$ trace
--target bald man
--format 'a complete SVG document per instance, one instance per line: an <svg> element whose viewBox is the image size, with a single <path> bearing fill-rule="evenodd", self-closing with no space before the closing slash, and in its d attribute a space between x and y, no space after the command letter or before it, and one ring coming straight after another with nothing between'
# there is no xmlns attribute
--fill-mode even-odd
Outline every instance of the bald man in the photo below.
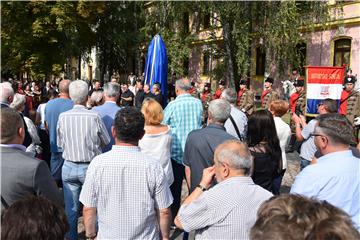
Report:
<svg viewBox="0 0 360 240"><path fill-rule="evenodd" d="M70 80L65 79L60 81L58 85L59 91L59 97L51 100L46 104L45 111L45 116L46 128L48 129L50 140L50 146L51 158L50 163L51 173L54 179L58 185L61 185L61 171L64 160L62 157L62 149L57 148L57 133L56 131L58 119L60 114L73 108L73 103L69 95L69 90Z"/></svg>

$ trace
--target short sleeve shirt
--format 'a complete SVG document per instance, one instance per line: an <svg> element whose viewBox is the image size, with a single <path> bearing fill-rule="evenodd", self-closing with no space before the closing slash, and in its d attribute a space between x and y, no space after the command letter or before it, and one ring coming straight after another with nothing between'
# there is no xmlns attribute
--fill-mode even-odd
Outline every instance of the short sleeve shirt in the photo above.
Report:
<svg viewBox="0 0 360 240"><path fill-rule="evenodd" d="M249 233L256 220L256 214L258 209L261 204L272 196L271 193L259 186L254 184L250 177L232 177L218 184L209 190L204 192L201 196L189 204L182 206L179 211L179 219L185 231L190 232L196 229L196 239L249 239Z"/></svg>
<svg viewBox="0 0 360 240"><path fill-rule="evenodd" d="M314 132L317 121L316 119L313 119L305 126L301 132L302 137L303 135L304 141L301 147L300 156L301 157L309 161L311 161L316 151L316 146L314 141L314 137L313 137L310 135Z"/></svg>
<svg viewBox="0 0 360 240"><path fill-rule="evenodd" d="M51 100L46 104L45 109L45 121L47 122L49 130L50 144L50 151L54 153L55 152L59 152L60 150L58 149L57 142L57 124L59 117L60 114L73 108L73 101L69 99L60 98L56 98L56 99Z"/></svg>
<svg viewBox="0 0 360 240"><path fill-rule="evenodd" d="M140 147L132 147L118 146L114 145L111 151L107 152L96 157L90 163L80 197L80 201L87 207L95 207L97 211L99 228L98 233L98 239L159 239L159 230L158 221L156 215L156 209L161 209L168 208L172 203L173 199L163 170L159 162L140 152Z"/></svg>

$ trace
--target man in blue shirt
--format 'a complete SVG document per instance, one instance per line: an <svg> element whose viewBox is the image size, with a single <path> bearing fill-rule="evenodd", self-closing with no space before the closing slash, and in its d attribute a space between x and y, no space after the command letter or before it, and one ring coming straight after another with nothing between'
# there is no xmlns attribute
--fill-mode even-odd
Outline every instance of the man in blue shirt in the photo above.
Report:
<svg viewBox="0 0 360 240"><path fill-rule="evenodd" d="M45 125L49 132L50 142L51 159L50 161L51 173L54 179L59 185L62 183L61 176L61 171L64 160L62 157L62 150L58 148L57 143L57 131L56 133L58 119L60 114L73 108L73 103L69 96L69 90L70 80L61 80L59 83L59 98L52 99L46 104L45 111L45 119L46 125Z"/></svg>
<svg viewBox="0 0 360 240"><path fill-rule="evenodd" d="M111 138L111 140L109 144L102 148L102 152L104 153L110 150L114 144L114 138L112 135L111 130L114 120L116 114L121 108L115 103L118 101L120 93L120 85L116 83L112 82L111 82L104 84L104 95L105 103L102 105L93 108L93 110L99 113L105 125L109 135Z"/></svg>
<svg viewBox="0 0 360 240"><path fill-rule="evenodd" d="M323 156L318 159L316 164L310 165L303 170L296 178L291 190L291 193L301 194L310 197L314 197L320 200L325 200L335 206L340 208L349 214L359 231L360 227L360 159L355 157L349 149L349 145L353 138L353 130L352 126L345 116L333 113L329 114L320 115L313 134L314 140L316 146Z"/></svg>
<svg viewBox="0 0 360 240"><path fill-rule="evenodd" d="M188 92L191 88L190 80L186 79L178 79L175 85L177 98L169 103L164 111L164 118L163 123L169 125L172 135L171 159L174 176L174 181L170 188L174 199L174 201L171 207L173 217L175 217L180 206L182 183L185 173L183 162L183 156L186 140L189 133L193 130L201 128L202 116L203 109L201 101L191 96Z"/></svg>

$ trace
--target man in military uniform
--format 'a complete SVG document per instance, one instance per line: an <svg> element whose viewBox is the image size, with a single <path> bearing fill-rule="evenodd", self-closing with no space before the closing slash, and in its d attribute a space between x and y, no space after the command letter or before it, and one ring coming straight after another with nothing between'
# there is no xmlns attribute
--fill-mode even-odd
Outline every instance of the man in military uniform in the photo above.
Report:
<svg viewBox="0 0 360 240"><path fill-rule="evenodd" d="M264 86L265 86L265 88L262 93L261 97L262 103L262 108L264 109L268 109L270 105L271 102L279 99L279 94L274 90L272 88L273 82L274 84L274 79L269 77L267 78L266 78Z"/></svg>
<svg viewBox="0 0 360 240"><path fill-rule="evenodd" d="M290 103L291 115L295 113L296 113L297 116L303 115L305 114L306 106L306 92L304 86L304 78L300 78L294 82L294 85L296 92L291 95L290 99ZM296 149L298 148L299 144L300 143L296 142L295 131L296 131L294 122L292 121L291 120L290 124L292 135L288 146L286 150L286 152L293 152L295 148Z"/></svg>
<svg viewBox="0 0 360 240"><path fill-rule="evenodd" d="M254 92L248 89L247 88L247 81L245 80L240 80L240 89L238 93L237 105L238 105L240 110L246 114L248 116L252 114L254 110Z"/></svg>
<svg viewBox="0 0 360 240"><path fill-rule="evenodd" d="M219 87L215 92L213 96L213 99L219 99L221 96L222 92L225 88L225 84L226 85L224 80L220 80L218 84L219 84Z"/></svg>
<svg viewBox="0 0 360 240"><path fill-rule="evenodd" d="M355 76L347 76L345 79L345 89L342 91L340 103L340 114L345 115L354 127L355 127L355 126L354 122L355 118L360 117L360 92L355 90L354 87L356 80ZM358 127L356 127L355 133L359 142L359 135L358 131L359 131Z"/></svg>
<svg viewBox="0 0 360 240"><path fill-rule="evenodd" d="M208 111L209 104L212 99L211 90L211 84L209 83L205 83L202 94L201 95L201 99L203 107L203 125L206 126L207 122L206 123L208 116Z"/></svg>

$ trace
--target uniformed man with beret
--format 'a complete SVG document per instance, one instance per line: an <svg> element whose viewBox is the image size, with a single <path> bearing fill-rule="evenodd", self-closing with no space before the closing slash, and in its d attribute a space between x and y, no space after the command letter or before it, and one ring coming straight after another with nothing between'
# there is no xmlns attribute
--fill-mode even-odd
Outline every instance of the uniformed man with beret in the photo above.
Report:
<svg viewBox="0 0 360 240"><path fill-rule="evenodd" d="M248 89L247 86L248 82L245 80L240 80L240 89L238 93L237 105L238 105L240 110L246 114L248 116L252 114L254 110L254 92Z"/></svg>
<svg viewBox="0 0 360 240"><path fill-rule="evenodd" d="M272 101L277 100L279 99L279 95L276 91L272 89L272 86L274 82L274 79L269 77L267 77L264 85L265 88L262 93L261 97L262 103L262 108L264 109L268 109Z"/></svg>

